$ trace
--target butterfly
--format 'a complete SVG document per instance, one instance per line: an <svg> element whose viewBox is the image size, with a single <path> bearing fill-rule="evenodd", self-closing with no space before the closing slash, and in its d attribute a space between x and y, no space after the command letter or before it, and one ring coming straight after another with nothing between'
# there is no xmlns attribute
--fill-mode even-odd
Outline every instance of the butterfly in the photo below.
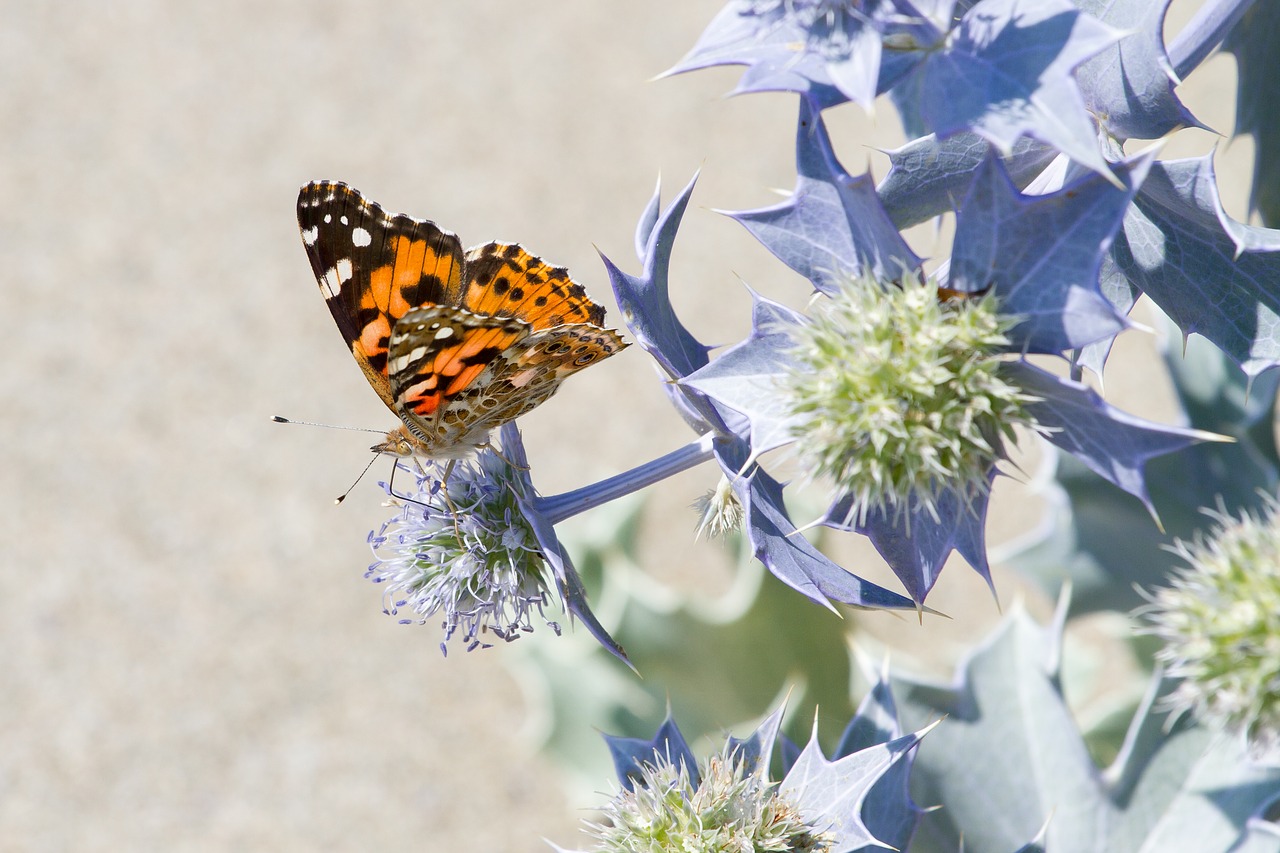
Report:
<svg viewBox="0 0 1280 853"><path fill-rule="evenodd" d="M458 236L429 221L391 213L342 182L316 181L301 188L296 211L302 239L318 284L336 324L373 389L402 422L373 451L398 457L422 457L453 462L486 445L490 431L524 414L548 399L567 377L627 347L617 332L603 326L604 308L591 300L564 268L552 266L515 244L491 242L464 251Z"/></svg>

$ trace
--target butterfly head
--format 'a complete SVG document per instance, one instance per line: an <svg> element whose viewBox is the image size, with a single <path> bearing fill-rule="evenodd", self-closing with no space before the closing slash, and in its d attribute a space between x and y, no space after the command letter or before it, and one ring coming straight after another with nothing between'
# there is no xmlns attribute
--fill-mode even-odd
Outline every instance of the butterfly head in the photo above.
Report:
<svg viewBox="0 0 1280 853"><path fill-rule="evenodd" d="M371 449L374 453L383 454L399 458L409 458L415 456L430 456L428 449L402 426L387 433L384 441L372 446Z"/></svg>
<svg viewBox="0 0 1280 853"><path fill-rule="evenodd" d="M370 448L372 452L403 459L418 457L439 461L466 458L478 448L487 444L490 431L488 428L473 430L465 436L449 436L436 443L429 442L409 431L407 427L402 426L388 432L384 441L374 445Z"/></svg>

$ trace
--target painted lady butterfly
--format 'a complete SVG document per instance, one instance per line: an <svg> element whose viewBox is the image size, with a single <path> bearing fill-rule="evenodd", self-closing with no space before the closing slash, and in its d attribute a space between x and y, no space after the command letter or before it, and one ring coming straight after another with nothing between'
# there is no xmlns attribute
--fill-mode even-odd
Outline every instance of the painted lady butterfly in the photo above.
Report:
<svg viewBox="0 0 1280 853"><path fill-rule="evenodd" d="M526 413L548 399L568 376L627 347L617 332L603 327L604 308L594 303L563 268L552 267L515 244L489 243L464 252L458 237L429 221L391 213L341 182L312 182L301 189L296 207L301 235L322 293L343 336L374 390L403 423L372 450L400 457L420 456L438 460L454 460L485 444L491 430Z"/></svg>

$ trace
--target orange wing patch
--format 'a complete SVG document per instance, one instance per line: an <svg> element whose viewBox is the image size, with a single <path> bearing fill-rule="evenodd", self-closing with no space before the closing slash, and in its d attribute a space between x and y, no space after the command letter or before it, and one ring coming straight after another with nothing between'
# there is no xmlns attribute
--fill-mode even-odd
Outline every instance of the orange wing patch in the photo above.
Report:
<svg viewBox="0 0 1280 853"><path fill-rule="evenodd" d="M389 406L393 405L388 384L387 359L389 341L397 320L416 307L461 298L464 254L458 237L429 221L388 213L380 206L341 182L314 182L302 188L297 205L299 225L312 266L333 317L370 383Z"/></svg>
<svg viewBox="0 0 1280 853"><path fill-rule="evenodd" d="M393 317L401 317L414 307L404 298L405 291L417 285L424 275L428 254L426 242L397 235L391 238L392 262L372 270L369 276L368 288L362 295L361 308L372 309Z"/></svg>
<svg viewBox="0 0 1280 853"><path fill-rule="evenodd" d="M370 271L367 291L362 293L361 308L375 309L396 320L414 308L427 303L447 304L461 293L461 265L457 254L442 231L437 235L427 234L422 240L399 234L389 235L387 242L389 261ZM435 236L439 245L432 245L430 239Z"/></svg>
<svg viewBox="0 0 1280 853"><path fill-rule="evenodd" d="M592 302L581 285L571 279L566 269L551 266L514 244L489 243L469 250L467 254L467 286L462 305L479 314L516 317L530 323L536 331L564 324L587 323L598 325L603 322L604 308Z"/></svg>

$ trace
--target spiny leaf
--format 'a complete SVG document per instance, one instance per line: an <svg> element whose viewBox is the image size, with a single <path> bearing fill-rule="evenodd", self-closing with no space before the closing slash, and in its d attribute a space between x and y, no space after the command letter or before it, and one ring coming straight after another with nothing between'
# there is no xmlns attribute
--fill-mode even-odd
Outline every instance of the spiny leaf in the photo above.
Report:
<svg viewBox="0 0 1280 853"><path fill-rule="evenodd" d="M941 41L943 34L934 21L950 20L950 3L911 3L904 0L861 0L856 9L808 0L767 3L750 0L732 0L710 23L688 55L665 74L671 75L723 64L739 64L748 66L733 94L768 91L794 91L819 110L850 100L869 107L877 93L885 91L923 57L927 48ZM882 53L886 39L896 46L888 55Z"/></svg>
<svg viewBox="0 0 1280 853"><path fill-rule="evenodd" d="M746 507L750 536L756 557L780 579L815 602L830 607L830 599L853 606L881 609L917 609L912 601L861 578L834 563L799 534L788 516L782 497L783 486L756 465L747 475L734 482L734 487ZM717 448L717 454L725 470L741 470L747 455L744 448Z"/></svg>
<svg viewBox="0 0 1280 853"><path fill-rule="evenodd" d="M831 294L838 290L837 282L869 272L880 280L894 280L919 267L920 259L911 251L881 207L870 174L855 178L847 173L836 158L821 115L802 100L797 132L796 154L798 178L792 198L781 204L764 209L726 213L741 223L785 264L809 280L818 290Z"/></svg>
<svg viewBox="0 0 1280 853"><path fill-rule="evenodd" d="M683 765L693 787L697 787L699 780L698 761L669 713L653 737L649 739L607 735L604 736L618 777L624 789L631 791L639 778L639 767L644 764L653 765L660 761Z"/></svg>
<svg viewBox="0 0 1280 853"><path fill-rule="evenodd" d="M1155 513L1143 475L1143 469L1149 459L1183 449L1197 442L1218 438L1210 433L1156 424L1115 409L1084 384L1050 374L1025 362L1013 362L1005 367L1018 384L1041 400L1029 406L1051 443L1070 453L1101 476L1142 501L1151 513Z"/></svg>
<svg viewBox="0 0 1280 853"><path fill-rule="evenodd" d="M958 551L994 591L985 546L985 522L990 497L988 491L977 491L964 497L950 489L940 489L934 498L934 511L914 505L900 513L888 507L870 510L865 519L849 525L852 498L837 499L822 522L837 529L850 529L867 536L915 601L922 604L933 587L952 551Z"/></svg>
<svg viewBox="0 0 1280 853"><path fill-rule="evenodd" d="M1091 113L1099 118L1109 134L1119 139L1158 139L1182 127L1203 127L1177 98L1174 88L1178 81L1164 47L1163 26L1170 0L1077 0L1077 7L1108 25L1129 34L1077 68L1076 76Z"/></svg>
<svg viewBox="0 0 1280 853"><path fill-rule="evenodd" d="M728 349L709 364L681 381L746 415L749 421L752 457L793 441L792 426L795 419L789 408L787 397L778 391L794 369L791 353L795 345L790 329L796 325L809 322L806 317L784 306L753 293L752 332L746 340Z"/></svg>
<svg viewBox="0 0 1280 853"><path fill-rule="evenodd" d="M891 169L876 189L888 217L898 229L903 229L956 209L967 192L977 171L987 159L992 145L974 132L961 132L942 140L931 134L914 140L897 149L886 152L890 158ZM1001 159L1006 173L1017 188L1023 189L1060 154L1052 146L1029 137L1021 137L1015 143L1010 153Z"/></svg>
<svg viewBox="0 0 1280 853"><path fill-rule="evenodd" d="M957 849L962 837L965 849L1013 850L1045 830L1045 850L1228 850L1248 833L1247 823L1280 793L1280 770L1251 766L1237 744L1212 739L1183 720L1168 738L1130 737L1142 747L1131 751L1113 777L1125 781L1116 787L1102 778L1076 728L1058 685L1061 628L1040 628L1016 605L997 631L964 664L953 686L934 685L904 677L893 680L907 728L946 717L922 744L915 762L914 799L942 807L926 815L920 834L941 849ZM1134 719L1132 732L1155 731L1168 723L1155 711L1154 695Z"/></svg>
<svg viewBox="0 0 1280 853"><path fill-rule="evenodd" d="M894 764L904 759L920 741L920 734L911 734L882 745L870 747L830 762L823 756L816 737L812 737L779 787L779 795L798 804L805 819L826 818L818 821L819 827L834 834L832 853L845 853L865 847L885 847L884 843L875 837L864 822L863 806L874 786Z"/></svg>
<svg viewBox="0 0 1280 853"><path fill-rule="evenodd" d="M532 529L544 556L551 568L556 585L566 609L581 622L591 635L609 652L629 667L634 668L623 649L601 624L589 605L582 581L567 551L560 542L553 525L540 510L529 489L530 494L516 493L516 500L521 512ZM513 421L503 425L500 432L503 452L508 454L511 464L519 470L528 471L529 465L519 431Z"/></svg>
<svg viewBox="0 0 1280 853"><path fill-rule="evenodd" d="M1190 540L1211 521L1200 509L1221 500L1228 513L1259 506L1259 490L1274 494L1280 481L1280 466L1272 424L1280 373L1271 372L1251 381L1223 354L1202 338L1191 338L1184 354L1175 340L1164 354L1174 386L1191 427L1233 437L1235 442L1205 442L1147 462L1143 470L1144 479L1167 533L1161 533L1132 499L1069 456L1059 455L1055 476L1043 497L1050 506L1050 520L1042 534L1002 560L1040 583L1049 595L1057 595L1063 581L1072 583L1072 608L1080 614L1102 609L1128 610L1144 602L1134 587L1151 589L1164 584L1177 558L1165 549L1174 536Z"/></svg>
<svg viewBox="0 0 1280 853"><path fill-rule="evenodd" d="M1125 322L1099 290L1099 270L1136 188L1146 176L1152 157L1142 156L1114 166L1115 178L1124 184L1119 188L1093 173L1051 194L1032 196L1020 194L996 159L989 156L978 170L957 217L957 230L947 286L955 290L977 293L994 290L1002 312L1022 318L1011 334L1014 350L1056 354L1113 335L1125 327Z"/></svg>
<svg viewBox="0 0 1280 853"><path fill-rule="evenodd" d="M1250 208L1261 213L1264 222L1272 227L1280 226L1280 110L1275 82L1280 72L1280 3L1255 3L1233 30L1224 47L1235 55L1239 79L1237 93L1235 134L1253 134L1256 149Z"/></svg>
<svg viewBox="0 0 1280 853"><path fill-rule="evenodd" d="M927 128L941 138L968 129L986 138L1003 153L1009 153L1018 138L1027 134L1052 145L1077 162L1108 177L1111 173L1096 141L1096 131L1073 73L1076 67L1118 40L1122 34L1080 11L1066 0L983 0L972 7L949 37L945 49L931 52L903 82L902 98L915 101Z"/></svg>
<svg viewBox="0 0 1280 853"><path fill-rule="evenodd" d="M1252 377L1280 363L1280 231L1244 225L1231 219L1220 205L1211 153L1200 158L1155 163L1126 215L1122 232L1113 243L1110 274L1150 297L1186 334L1199 333L1223 350Z"/></svg>

